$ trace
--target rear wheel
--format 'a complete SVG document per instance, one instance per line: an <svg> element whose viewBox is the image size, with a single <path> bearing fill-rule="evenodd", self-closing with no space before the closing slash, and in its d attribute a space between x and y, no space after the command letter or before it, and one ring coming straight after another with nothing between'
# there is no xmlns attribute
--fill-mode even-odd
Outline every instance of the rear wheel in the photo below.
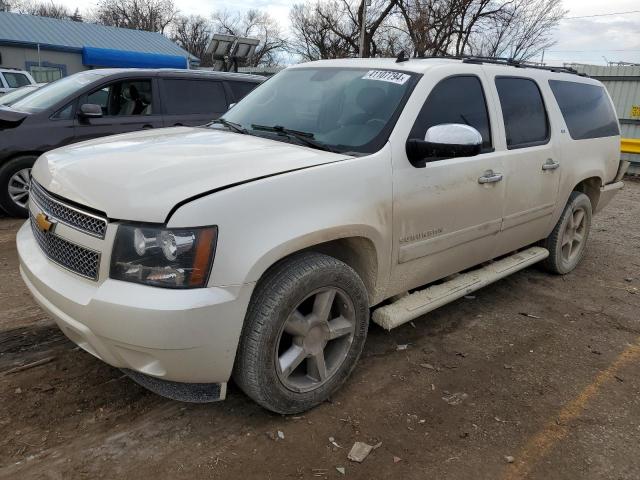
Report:
<svg viewBox="0 0 640 480"><path fill-rule="evenodd" d="M284 260L265 275L254 293L245 322L234 369L234 380L247 395L264 407L277 413L290 414L306 411L327 399L343 384L355 366L363 347L367 332L369 316L367 291L354 269L332 257L315 253L304 253Z"/></svg>
<svg viewBox="0 0 640 480"><path fill-rule="evenodd" d="M592 218L592 205L588 196L580 192L572 192L563 212L550 236L543 243L544 247L548 249L550 253L549 257L543 262L543 266L550 272L558 274L566 274L573 270L581 260L584 254L590 230Z"/></svg>
<svg viewBox="0 0 640 480"><path fill-rule="evenodd" d="M17 217L27 217L28 213L28 205L31 169L36 159L36 156L23 156L11 160L3 165L0 169L0 207L9 215Z"/></svg>

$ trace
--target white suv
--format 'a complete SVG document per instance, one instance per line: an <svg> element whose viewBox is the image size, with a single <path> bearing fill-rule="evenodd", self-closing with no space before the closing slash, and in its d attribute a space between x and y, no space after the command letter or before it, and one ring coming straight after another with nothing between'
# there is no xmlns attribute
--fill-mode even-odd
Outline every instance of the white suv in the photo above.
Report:
<svg viewBox="0 0 640 480"><path fill-rule="evenodd" d="M0 68L0 96L21 87L28 85L36 85L36 82L28 72L15 69L8 69Z"/></svg>
<svg viewBox="0 0 640 480"><path fill-rule="evenodd" d="M370 320L390 329L539 260L551 273L571 272L584 253L593 213L603 208L621 186L625 167L619 160L619 127L611 101L600 82L562 70L553 71L467 59L357 59L313 62L289 68L256 89L215 123L197 128L183 127L115 136L69 146L41 155L33 169L30 219L17 234L22 276L34 297L76 344L155 391L181 400L202 401L223 399L231 375L244 392L264 407L280 413L302 412L325 400L348 378L363 348Z"/></svg>

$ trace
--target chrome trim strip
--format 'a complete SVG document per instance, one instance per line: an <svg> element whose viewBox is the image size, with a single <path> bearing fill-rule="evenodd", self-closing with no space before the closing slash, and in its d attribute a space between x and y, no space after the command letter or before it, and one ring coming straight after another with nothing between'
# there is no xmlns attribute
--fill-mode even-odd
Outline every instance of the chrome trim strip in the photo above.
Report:
<svg viewBox="0 0 640 480"><path fill-rule="evenodd" d="M44 190L36 181L32 179L31 184L31 190L37 190L39 194L45 197L49 200L63 206L80 214L87 216L104 223L105 227L102 235L93 232L82 228L64 219L60 218L52 213L40 203L35 195L31 195L29 196L37 205L41 211L45 213L58 222L83 233L100 239L105 239L108 223L106 218L98 216L70 205L53 197Z"/></svg>

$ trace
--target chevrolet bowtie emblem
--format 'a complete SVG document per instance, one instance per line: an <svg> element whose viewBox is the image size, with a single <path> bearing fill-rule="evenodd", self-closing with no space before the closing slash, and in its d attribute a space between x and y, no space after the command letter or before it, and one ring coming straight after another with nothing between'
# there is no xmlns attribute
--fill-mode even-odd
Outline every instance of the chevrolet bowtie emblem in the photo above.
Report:
<svg viewBox="0 0 640 480"><path fill-rule="evenodd" d="M36 222L39 229L43 232L47 232L51 231L54 225L54 223L49 220L47 216L43 213L38 213L36 217Z"/></svg>

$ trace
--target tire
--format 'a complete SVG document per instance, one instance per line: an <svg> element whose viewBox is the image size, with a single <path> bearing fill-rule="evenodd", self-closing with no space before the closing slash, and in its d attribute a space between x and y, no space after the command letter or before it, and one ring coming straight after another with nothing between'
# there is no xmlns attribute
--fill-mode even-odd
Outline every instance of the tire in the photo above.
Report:
<svg viewBox="0 0 640 480"><path fill-rule="evenodd" d="M363 282L354 270L344 263L330 256L311 252L294 255L280 262L267 272L254 291L244 323L234 369L233 377L236 383L247 395L264 408L280 414L294 414L306 411L322 403L338 390L352 372L362 351L368 330L369 316L368 294Z"/></svg>
<svg viewBox="0 0 640 480"><path fill-rule="evenodd" d="M566 206L551 234L543 242L543 246L549 250L549 256L542 262L542 266L551 273L563 275L572 271L583 257L589 235L592 219L592 206L589 197L583 193L574 191L570 196Z"/></svg>
<svg viewBox="0 0 640 480"><path fill-rule="evenodd" d="M24 186L24 181L29 179L30 171L37 157L33 156L22 156L11 160L0 167L0 207L10 216L27 218L28 214L28 183L25 196L17 193L17 189L22 189Z"/></svg>

